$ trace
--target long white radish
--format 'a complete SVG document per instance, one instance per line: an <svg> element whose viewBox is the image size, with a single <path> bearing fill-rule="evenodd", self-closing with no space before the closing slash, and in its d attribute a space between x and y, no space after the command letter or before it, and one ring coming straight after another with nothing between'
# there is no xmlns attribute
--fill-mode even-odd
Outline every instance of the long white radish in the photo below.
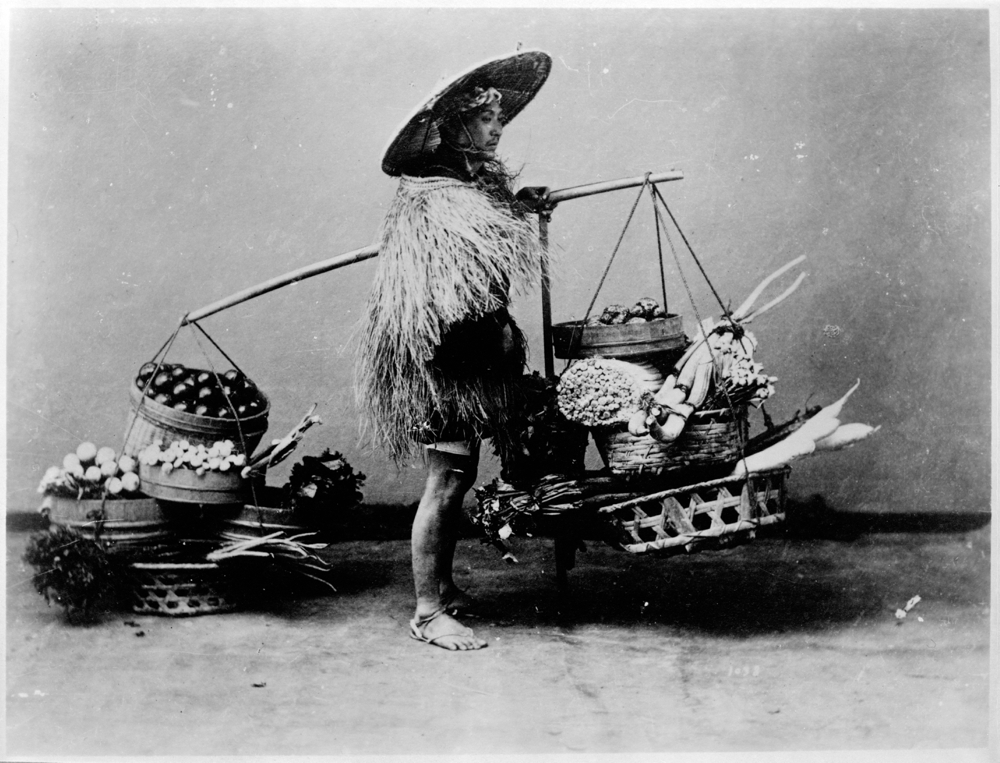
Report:
<svg viewBox="0 0 1000 763"><path fill-rule="evenodd" d="M800 436L800 430L795 432L788 437L761 451L741 459L736 465L730 477L740 477L750 472L757 472L777 468L809 455L814 452L816 445L814 441L807 436Z"/></svg>
<svg viewBox="0 0 1000 763"><path fill-rule="evenodd" d="M710 388L715 367L714 361L710 359L707 361L703 361L697 368L695 372L694 379L687 397L686 402L696 409L702 405L706 398Z"/></svg>
<svg viewBox="0 0 1000 763"><path fill-rule="evenodd" d="M822 411L806 421L794 434L807 437L814 442L829 436L834 433L841 424L840 420L834 417L828 416L823 416Z"/></svg>
<svg viewBox="0 0 1000 763"><path fill-rule="evenodd" d="M647 434L649 430L645 423L647 416L646 412L643 410L637 410L630 418L628 424L628 430L632 435L637 437Z"/></svg>
<svg viewBox="0 0 1000 763"><path fill-rule="evenodd" d="M789 288L762 307L743 317L739 321L743 324L747 324L784 300L794 292L802 282L807 275L802 272Z"/></svg>
<svg viewBox="0 0 1000 763"><path fill-rule="evenodd" d="M846 402L853 393L860 385L860 377L853 386L848 391L844 396L834 403L821 409L817 416L824 416L839 417L840 414Z"/></svg>
<svg viewBox="0 0 1000 763"><path fill-rule="evenodd" d="M770 283L788 270L806 259L806 255L800 255L765 278L753 291L749 296L731 315L734 320L739 320L749 311L753 304L769 283Z"/></svg>
<svg viewBox="0 0 1000 763"><path fill-rule="evenodd" d="M831 435L816 441L816 451L829 451L838 450L849 447L877 432L882 426L872 427L866 424L858 423L841 424Z"/></svg>
<svg viewBox="0 0 1000 763"><path fill-rule="evenodd" d="M804 432L815 441L822 439L832 434L841 424L839 416L846 402L860 384L860 378L843 397L831 404L821 409L807 420L796 432Z"/></svg>

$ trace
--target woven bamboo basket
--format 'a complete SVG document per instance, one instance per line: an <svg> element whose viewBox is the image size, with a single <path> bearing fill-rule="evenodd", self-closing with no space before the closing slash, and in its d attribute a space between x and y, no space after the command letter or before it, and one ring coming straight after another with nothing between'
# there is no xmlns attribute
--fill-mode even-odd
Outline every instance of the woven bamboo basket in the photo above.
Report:
<svg viewBox="0 0 1000 763"><path fill-rule="evenodd" d="M737 478L724 478L671 489L600 508L599 512L610 524L616 545L629 553L671 555L730 547L752 539L759 528L783 522L785 518L786 480L791 468L786 466L779 469L764 471Z"/></svg>
<svg viewBox="0 0 1000 763"><path fill-rule="evenodd" d="M212 563L149 563L137 562L130 565L133 573L132 610L137 613L173 616L189 616L211 614L233 611L239 607L239 601L236 588L219 565Z"/></svg>
<svg viewBox="0 0 1000 763"><path fill-rule="evenodd" d="M198 415L173 409L144 396L139 388L132 384L130 391L130 411L126 427L126 439L122 449L123 454L136 457L141 450L156 440L161 438L166 444L183 438L193 445L202 444L209 446L219 440L231 440L238 451L250 455L261 441L268 427L269 400L260 392L264 402L263 411L241 419L224 419Z"/></svg>
<svg viewBox="0 0 1000 763"><path fill-rule="evenodd" d="M139 474L143 491L148 495L166 501L211 505L242 504L249 496L249 482L241 477L240 470L235 468L225 472L211 470L199 475L195 470L186 468L175 468L166 474L159 465L140 464Z"/></svg>
<svg viewBox="0 0 1000 763"><path fill-rule="evenodd" d="M159 503L152 498L120 499L90 499L78 500L66 497L49 495L45 499L39 511L48 518L50 523L70 528L92 541L99 539L110 548L118 546L132 548L145 545L160 543L173 536L168 521Z"/></svg>
<svg viewBox="0 0 1000 763"><path fill-rule="evenodd" d="M723 409L697 412L692 415L680 437L672 443L664 444L649 435L636 436L631 434L625 424L592 429L595 442L607 468L617 476L636 477L658 475L675 470L708 467L719 467L735 463L740 456L742 444L747 440L749 429L746 408L737 408L734 413Z"/></svg>

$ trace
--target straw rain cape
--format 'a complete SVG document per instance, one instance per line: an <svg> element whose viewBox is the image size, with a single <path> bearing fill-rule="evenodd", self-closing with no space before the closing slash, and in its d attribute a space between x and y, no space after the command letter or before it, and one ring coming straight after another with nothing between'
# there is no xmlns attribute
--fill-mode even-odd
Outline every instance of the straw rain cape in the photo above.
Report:
<svg viewBox="0 0 1000 763"><path fill-rule="evenodd" d="M438 362L436 355L450 329L507 308L509 293L522 293L539 280L543 252L534 223L516 214L510 206L471 182L442 177L417 178L404 175L381 229L377 271L360 329L360 347L355 386L365 428L398 462L407 456L415 440L429 428L461 426L467 437L492 437L502 451L516 381L523 372L523 353L515 367L460 375ZM513 326L515 342L523 344L522 334Z"/></svg>

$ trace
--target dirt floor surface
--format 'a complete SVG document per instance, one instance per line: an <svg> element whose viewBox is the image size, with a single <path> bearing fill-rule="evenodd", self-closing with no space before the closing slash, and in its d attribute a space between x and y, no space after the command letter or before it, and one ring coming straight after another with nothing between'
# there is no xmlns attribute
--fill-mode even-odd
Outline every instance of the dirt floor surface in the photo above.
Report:
<svg viewBox="0 0 1000 763"><path fill-rule="evenodd" d="M864 533L838 539L781 535L729 550L664 559L631 556L594 543L578 557L568 594L560 595L554 580L552 540L516 539L517 565L504 564L495 550L472 539L459 542L458 579L478 601L479 615L469 621L490 646L479 652L454 655L407 638L412 600L408 542L400 540L338 542L323 552L335 566L336 595L285 596L236 613L179 618L108 611L92 625L70 625L33 590L22 556L29 532L7 533L7 757L14 761L109 755L471 755L521 753L655 753L695 751L898 750L978 749L987 760L990 624L990 526L934 532ZM916 595L921 599L902 620L894 614Z"/></svg>

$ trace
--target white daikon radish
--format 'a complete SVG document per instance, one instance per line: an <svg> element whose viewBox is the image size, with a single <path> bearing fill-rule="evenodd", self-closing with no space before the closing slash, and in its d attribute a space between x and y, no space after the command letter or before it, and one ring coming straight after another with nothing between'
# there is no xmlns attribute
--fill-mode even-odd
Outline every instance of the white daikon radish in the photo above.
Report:
<svg viewBox="0 0 1000 763"><path fill-rule="evenodd" d="M807 437L814 442L829 436L835 432L841 424L839 418L828 416L824 416L822 410L815 415L807 420L794 434Z"/></svg>
<svg viewBox="0 0 1000 763"><path fill-rule="evenodd" d="M784 439L759 452L738 461L730 477L742 477L748 472L757 472L781 467L797 459L810 455L817 446L811 437L799 435L802 430L798 430Z"/></svg>
<svg viewBox="0 0 1000 763"><path fill-rule="evenodd" d="M822 416L839 417L844 405L848 399L859 386L860 384L860 379L854 384L843 397L834 403L822 409L816 416Z"/></svg>
<svg viewBox="0 0 1000 763"><path fill-rule="evenodd" d="M816 441L816 451L822 451L837 450L849 447L878 431L881 427L872 427L866 424L858 423L850 423L839 426L831 435Z"/></svg>
<svg viewBox="0 0 1000 763"><path fill-rule="evenodd" d="M833 434L841 424L839 416L847 400L860 384L860 379L854 384L844 396L835 402L823 408L810 418L797 430L796 434L804 434L810 437L814 442Z"/></svg>

